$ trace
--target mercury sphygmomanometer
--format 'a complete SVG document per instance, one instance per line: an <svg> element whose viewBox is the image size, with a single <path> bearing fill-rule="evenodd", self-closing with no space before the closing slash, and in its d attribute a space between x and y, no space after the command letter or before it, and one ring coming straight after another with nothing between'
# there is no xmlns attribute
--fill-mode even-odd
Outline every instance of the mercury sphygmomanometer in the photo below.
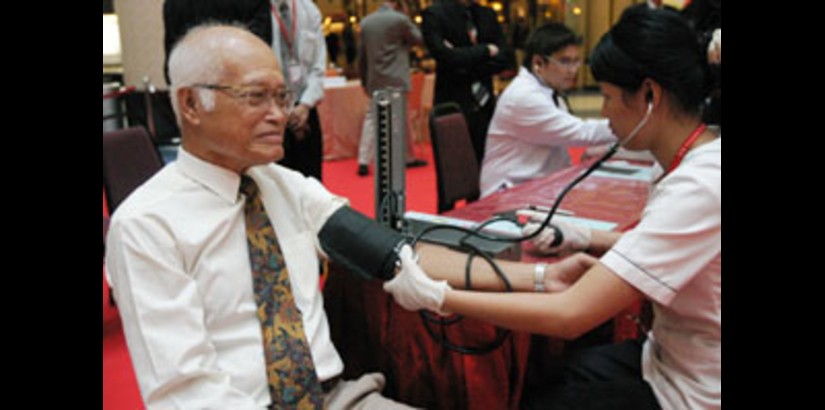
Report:
<svg viewBox="0 0 825 410"><path fill-rule="evenodd" d="M377 222L372 220L348 207L342 207L331 216L319 234L321 246L331 259L365 279L375 279L388 280L393 278L399 260L398 253L406 241L400 232L403 226L405 178L406 104L406 93L401 89L391 87L377 90L373 94L372 99L376 137L376 165L375 188L376 208L375 213Z"/></svg>

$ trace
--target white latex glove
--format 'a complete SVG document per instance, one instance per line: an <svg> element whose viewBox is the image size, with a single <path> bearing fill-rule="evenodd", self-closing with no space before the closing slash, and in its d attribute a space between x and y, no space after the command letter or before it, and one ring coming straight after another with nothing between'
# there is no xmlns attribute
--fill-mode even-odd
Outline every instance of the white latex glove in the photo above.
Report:
<svg viewBox="0 0 825 410"><path fill-rule="evenodd" d="M535 237L531 241L538 250L543 253L567 253L586 250L590 245L592 235L589 228L571 223L560 221L557 217L551 220L551 225L555 226L561 232L562 238L562 242L558 245L554 247L550 245L556 240L555 231L549 226L543 230ZM528 217L528 221L522 229L522 235L528 235L533 233L539 228L546 217L547 213L528 210L518 210L516 214Z"/></svg>
<svg viewBox="0 0 825 410"><path fill-rule="evenodd" d="M452 289L446 281L436 281L432 279L422 270L414 259L412 248L408 245L404 245L399 253L401 264L401 270L393 279L384 283L383 287L385 291L392 294L398 304L408 310L413 311L425 309L433 311L443 315L448 314L441 309L447 290Z"/></svg>

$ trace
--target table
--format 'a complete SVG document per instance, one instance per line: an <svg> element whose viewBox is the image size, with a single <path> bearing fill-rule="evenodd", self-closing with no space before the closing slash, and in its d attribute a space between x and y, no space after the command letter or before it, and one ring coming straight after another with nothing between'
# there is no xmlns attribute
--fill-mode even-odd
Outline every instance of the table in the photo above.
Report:
<svg viewBox="0 0 825 410"><path fill-rule="evenodd" d="M343 84L325 85L324 90L324 98L317 107L323 135L323 155L325 160L356 157L363 123L367 108L370 100L362 89L359 80L350 80Z"/></svg>
<svg viewBox="0 0 825 410"><path fill-rule="evenodd" d="M360 80L351 80L347 81L326 81L324 88L324 98L317 107L320 119L323 136L323 154L325 160L331 160L357 157L364 118L366 114L370 100L361 86ZM428 129L426 117L431 110L434 84L434 74L412 73L413 82L408 110L408 121L413 122L413 128L416 133L416 141L428 141Z"/></svg>
<svg viewBox="0 0 825 410"><path fill-rule="evenodd" d="M325 306L330 322L332 339L345 361L345 378L354 377L368 371L380 371L388 377L384 394L406 403L431 409L518 408L528 369L528 356L531 352L532 335L517 331L497 350L481 356L467 356L445 350L430 338L416 313L407 312L395 303L383 290L380 282L365 282L352 275L333 270L325 287ZM638 219L648 193L648 184L643 182L590 176L569 193L563 204L564 209L574 210L578 216L617 222L620 229L630 226ZM479 221L496 213L529 204L549 206L565 185L586 168L585 163L490 196L462 208L451 211L446 215ZM447 337L460 344L472 344L492 340L495 327L482 322L466 319L461 324L446 328ZM559 354L561 344L556 341L541 347L552 355ZM523 251L522 261L536 260L540 257Z"/></svg>

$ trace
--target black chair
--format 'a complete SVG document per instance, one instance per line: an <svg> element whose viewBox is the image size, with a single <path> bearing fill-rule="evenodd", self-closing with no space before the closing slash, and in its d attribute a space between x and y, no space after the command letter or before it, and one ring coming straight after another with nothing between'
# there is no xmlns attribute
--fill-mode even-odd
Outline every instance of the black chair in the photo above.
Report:
<svg viewBox="0 0 825 410"><path fill-rule="evenodd" d="M468 126L459 106L453 102L435 106L430 114L429 123L436 170L438 197L438 213L442 213L453 209L457 200L465 199L468 203L477 200L480 194L479 181L479 165L475 157Z"/></svg>
<svg viewBox="0 0 825 410"><path fill-rule="evenodd" d="M164 163L147 130L142 127L134 127L126 129L103 133L103 184L110 213L111 215L127 196L138 186L147 180L163 167Z"/></svg>
<svg viewBox="0 0 825 410"><path fill-rule="evenodd" d="M140 185L161 169L164 165L162 159L147 130L141 126L103 133L103 185L109 210L109 216L113 214L119 205ZM105 243L108 225L108 221L104 216L103 225L103 253L105 256ZM110 303L114 306L114 300L110 291Z"/></svg>
<svg viewBox="0 0 825 410"><path fill-rule="evenodd" d="M176 121L168 91L163 90L157 91L135 91L124 95L126 114L130 126L143 126L148 130L152 141L156 146L179 145L180 131Z"/></svg>

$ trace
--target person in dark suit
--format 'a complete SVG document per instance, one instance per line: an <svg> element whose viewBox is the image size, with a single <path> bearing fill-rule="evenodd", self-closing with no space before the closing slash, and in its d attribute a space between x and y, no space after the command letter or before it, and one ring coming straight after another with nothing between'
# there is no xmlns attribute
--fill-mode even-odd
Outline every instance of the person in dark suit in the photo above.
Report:
<svg viewBox="0 0 825 410"><path fill-rule="evenodd" d="M436 79L434 97L434 103L455 102L460 106L468 124L476 157L480 165L484 152L487 129L495 107L492 78L495 74L514 67L515 63L514 53L508 45L501 28L492 9L478 5L469 0L436 0L433 4L422 12L422 32L429 52L436 61Z"/></svg>

